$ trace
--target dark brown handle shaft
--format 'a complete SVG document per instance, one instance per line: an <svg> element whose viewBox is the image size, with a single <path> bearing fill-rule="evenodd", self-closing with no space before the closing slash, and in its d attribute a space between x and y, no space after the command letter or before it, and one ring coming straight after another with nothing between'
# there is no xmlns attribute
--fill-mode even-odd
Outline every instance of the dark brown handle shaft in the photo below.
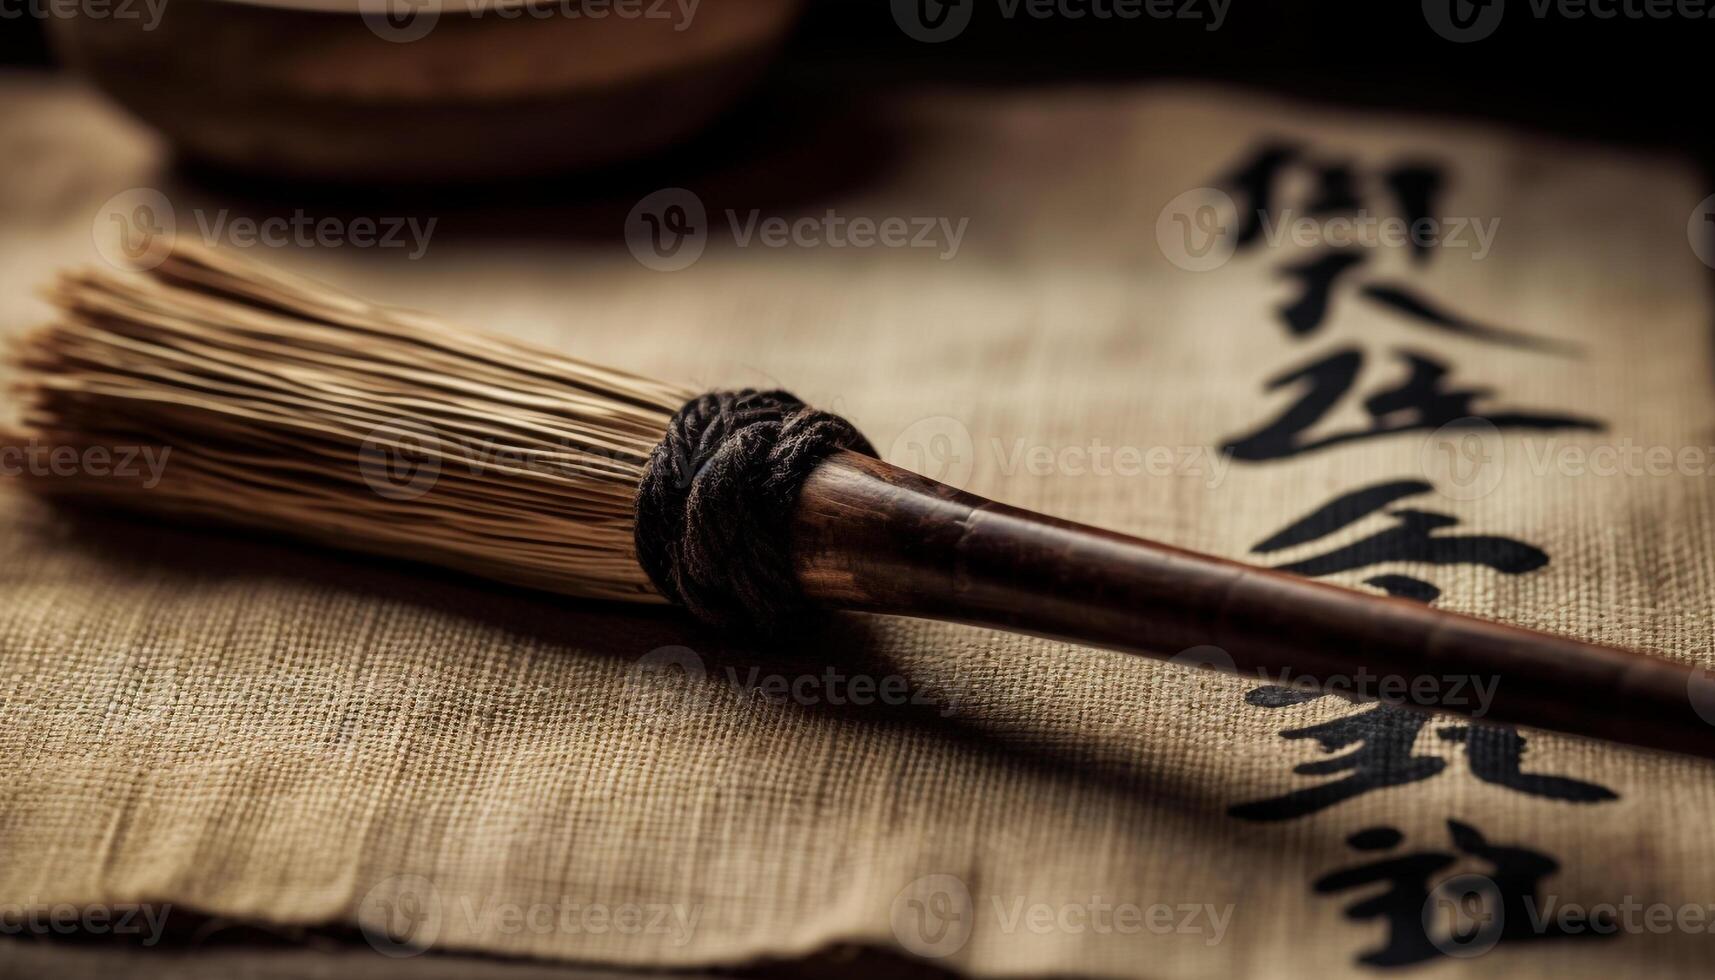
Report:
<svg viewBox="0 0 1715 980"><path fill-rule="evenodd" d="M792 530L794 562L806 595L828 607L964 622L1166 657L1200 646L1219 647L1242 674L1308 679L1365 696L1398 698L1402 689L1427 694L1428 707L1654 748L1715 758L1715 726L1702 719L1699 706L1715 717L1715 678L1665 659L1481 620L1401 599L1373 595L1045 517L985 500L864 456L842 451L820 466L805 484ZM1484 687L1492 696L1476 700L1460 678Z"/></svg>

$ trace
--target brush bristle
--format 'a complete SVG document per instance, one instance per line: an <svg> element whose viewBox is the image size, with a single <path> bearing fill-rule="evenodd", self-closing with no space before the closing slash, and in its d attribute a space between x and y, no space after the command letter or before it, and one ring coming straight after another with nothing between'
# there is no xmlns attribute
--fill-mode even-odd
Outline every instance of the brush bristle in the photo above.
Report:
<svg viewBox="0 0 1715 980"><path fill-rule="evenodd" d="M60 315L14 347L30 451L105 449L103 467L22 467L37 490L95 497L116 505L265 528L348 548L440 564L490 578L576 596L633 601L661 601L634 557L633 500L648 455L691 392L505 339L459 330L418 314L378 305L199 246L181 243L148 275L67 272L49 293ZM145 446L166 457L158 473L136 463ZM122 475L115 464L128 449L134 464Z"/></svg>

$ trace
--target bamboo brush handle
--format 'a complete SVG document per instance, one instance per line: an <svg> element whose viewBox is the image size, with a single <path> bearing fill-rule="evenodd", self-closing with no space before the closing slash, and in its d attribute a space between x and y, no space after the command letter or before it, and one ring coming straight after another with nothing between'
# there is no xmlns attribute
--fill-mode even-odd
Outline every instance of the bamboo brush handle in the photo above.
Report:
<svg viewBox="0 0 1715 980"><path fill-rule="evenodd" d="M1205 645L1219 647L1246 675L1350 679L1349 691L1376 697L1379 677L1431 679L1437 708L1473 715L1471 688L1444 679L1474 678L1494 688L1486 719L1715 758L1715 728L1696 713L1693 690L1705 682L1692 668L1643 654L1498 624L1404 600L1367 594L1037 515L980 498L859 454L841 451L816 468L803 488L792 528L794 566L807 597L832 608L965 622L1163 657ZM1715 681L1710 681L1710 708L1715 710Z"/></svg>

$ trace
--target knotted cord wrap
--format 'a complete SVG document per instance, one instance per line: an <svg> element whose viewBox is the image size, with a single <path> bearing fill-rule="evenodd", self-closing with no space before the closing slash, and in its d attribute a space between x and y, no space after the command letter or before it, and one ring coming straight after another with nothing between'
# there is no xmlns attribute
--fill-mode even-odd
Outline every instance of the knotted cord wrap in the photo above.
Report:
<svg viewBox="0 0 1715 980"><path fill-rule="evenodd" d="M710 392L687 402L673 418L661 443L652 451L636 497L635 545L639 563L660 592L702 621L731 632L760 636L779 633L804 619L810 609L793 572L790 548L791 518L806 479L820 462L842 448L876 456L870 443L844 418L811 408L786 391L747 390Z"/></svg>

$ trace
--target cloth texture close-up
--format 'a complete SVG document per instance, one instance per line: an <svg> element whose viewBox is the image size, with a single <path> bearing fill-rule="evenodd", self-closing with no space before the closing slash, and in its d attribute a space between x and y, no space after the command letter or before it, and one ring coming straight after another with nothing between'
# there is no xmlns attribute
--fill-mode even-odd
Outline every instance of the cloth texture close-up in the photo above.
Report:
<svg viewBox="0 0 1715 980"><path fill-rule="evenodd" d="M842 614L777 649L728 644L671 609L578 601L296 542L50 504L0 484L0 855L0 903L39 906L152 902L207 916L356 929L383 953L433 950L631 967L703 968L802 957L836 946L876 946L972 976L1340 977L1455 963L1470 976L1599 978L1622 966L1665 977L1703 974L1708 930L1627 925L1628 908L1710 911L1715 848L1699 817L1715 808L1715 771L1702 761L1301 690L1287 678L1222 675L1219 649L1183 651L1173 663L951 624ZM847 120L862 176L798 194L713 172L681 189L704 213L700 258L670 272L641 261L622 206L594 232L576 204L501 216L449 209L419 260L381 250L250 247L248 255L357 293L697 389L780 388L853 421L885 459L1002 503L1326 581L1715 668L1715 410L1707 271L1685 237L1701 186L1685 161L1441 120L1322 108L1214 87L1142 85L905 93ZM32 292L62 266L96 261L101 203L144 187L172 199L181 236L242 216L172 170L160 146L81 90L8 78L23 110L0 125L0 148L29 172L1 191L20 220L0 230L7 335L50 315ZM833 217L909 226L899 247L772 248L761 222ZM1460 931L1457 897L1473 886L1504 914ZM1294 233L1300 218L1349 217L1350 242ZM1432 221L1421 245L1386 240L1413 217ZM492 232L496 222L529 227L527 250ZM1611 931L1559 916L1568 908L1618 921ZM1210 243L1221 221L1257 226Z"/></svg>

